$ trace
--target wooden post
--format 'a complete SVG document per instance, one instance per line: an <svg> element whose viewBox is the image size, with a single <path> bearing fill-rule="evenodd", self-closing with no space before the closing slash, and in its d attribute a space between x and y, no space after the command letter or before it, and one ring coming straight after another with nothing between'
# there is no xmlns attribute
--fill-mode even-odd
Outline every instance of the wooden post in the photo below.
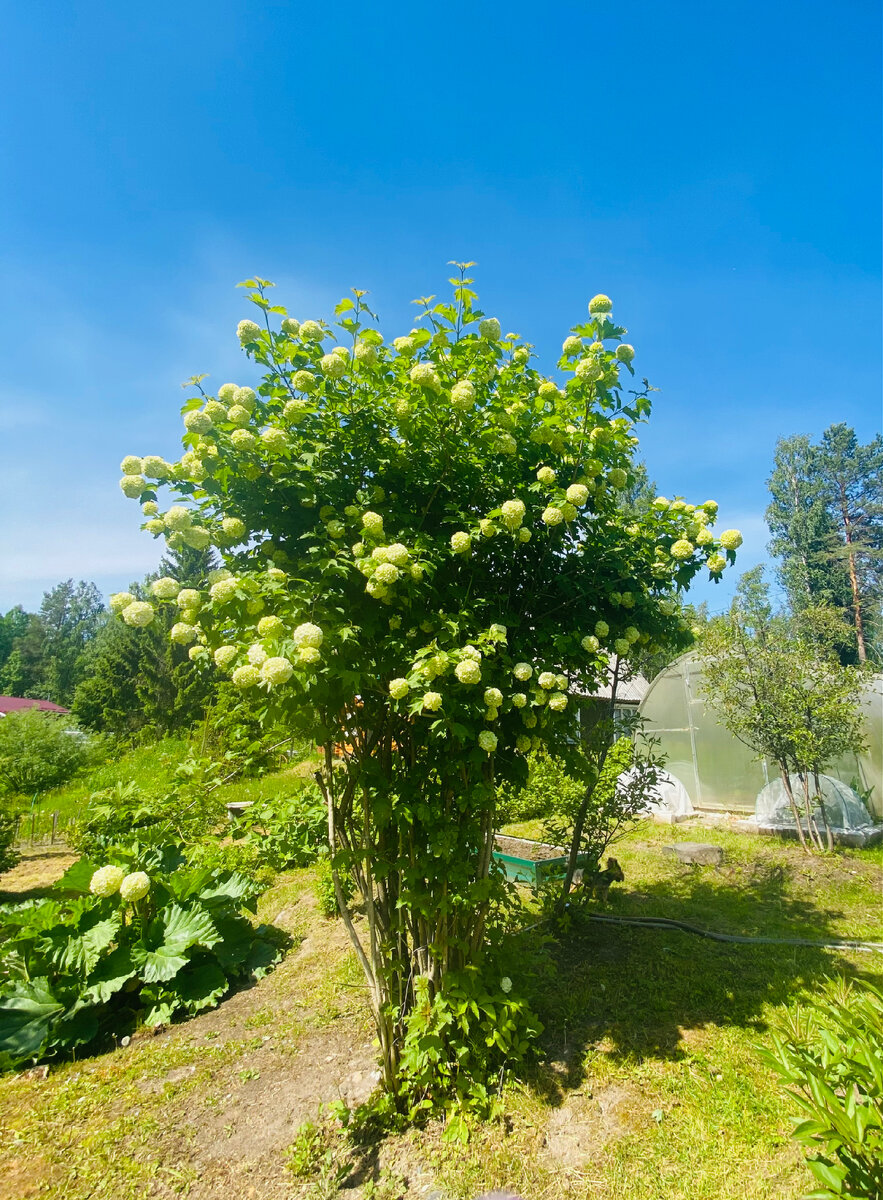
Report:
<svg viewBox="0 0 883 1200"><path fill-rule="evenodd" d="M55 844L59 813L57 810L52 813L52 823L50 844L53 845Z"/></svg>

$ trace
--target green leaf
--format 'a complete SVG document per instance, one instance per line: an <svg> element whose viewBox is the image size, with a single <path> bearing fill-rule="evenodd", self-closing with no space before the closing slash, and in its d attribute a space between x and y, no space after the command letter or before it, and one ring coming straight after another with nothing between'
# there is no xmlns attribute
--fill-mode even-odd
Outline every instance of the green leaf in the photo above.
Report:
<svg viewBox="0 0 883 1200"><path fill-rule="evenodd" d="M103 1003L122 988L126 982L135 976L137 969L131 947L119 946L98 965L90 976L84 995L98 1003Z"/></svg>
<svg viewBox="0 0 883 1200"><path fill-rule="evenodd" d="M36 1055L48 1037L52 1023L59 1018L65 1009L65 1005L57 999L48 986L48 981L44 978L16 985L0 998L0 1054L11 1056L13 1060L26 1059Z"/></svg>
<svg viewBox="0 0 883 1200"><path fill-rule="evenodd" d="M219 941L219 934L208 913L202 910L185 909L174 903L151 923L144 941L133 948L133 956L140 969L141 977L148 983L166 981L173 978L188 961L187 951L195 946L211 947Z"/></svg>
<svg viewBox="0 0 883 1200"><path fill-rule="evenodd" d="M214 1006L228 990L229 982L224 972L216 963L205 962L197 965L192 965L179 973L174 984L174 991L189 1013L193 1014L205 1008Z"/></svg>
<svg viewBox="0 0 883 1200"><path fill-rule="evenodd" d="M60 891L66 891L81 894L90 894L89 885L93 876L99 865L87 858L81 858L68 869L55 886Z"/></svg>

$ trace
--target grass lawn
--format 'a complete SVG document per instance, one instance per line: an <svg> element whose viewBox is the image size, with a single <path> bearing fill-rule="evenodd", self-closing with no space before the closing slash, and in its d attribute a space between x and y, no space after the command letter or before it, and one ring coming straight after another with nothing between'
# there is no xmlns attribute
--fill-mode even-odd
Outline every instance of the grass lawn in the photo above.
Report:
<svg viewBox="0 0 883 1200"><path fill-rule="evenodd" d="M536 1063L503 1086L503 1118L474 1129L468 1145L445 1143L439 1124L390 1138L357 1154L341 1196L416 1200L435 1189L462 1200L496 1187L512 1187L525 1199L722 1200L734 1197L798 1200L812 1184L790 1135L793 1106L754 1054L777 1015L815 992L825 977L842 972L882 981L883 955L791 947L722 944L668 930L608 926L576 918L567 934L554 940L543 926L518 936L519 986L531 994L545 1026ZM284 1168L301 1122L316 1119L320 1100L363 1099L372 1085L371 1037L359 974L339 921L324 921L314 908L310 870L283 874L262 899L260 916L289 930L295 946L275 973L225 1001L217 1010L109 1053L0 1080L0 1200L168 1197L186 1195L201 1200L328 1199L338 1193L336 1169L348 1153L341 1142L312 1141L303 1178ZM829 858L808 859L795 846L722 831L663 827L640 823L615 851L627 878L611 890L608 913L675 917L718 930L815 938L864 937L881 941L881 851L839 851ZM680 867L660 852L674 840L707 840L725 846L722 868ZM9 890L35 886L34 865L25 863L3 879Z"/></svg>

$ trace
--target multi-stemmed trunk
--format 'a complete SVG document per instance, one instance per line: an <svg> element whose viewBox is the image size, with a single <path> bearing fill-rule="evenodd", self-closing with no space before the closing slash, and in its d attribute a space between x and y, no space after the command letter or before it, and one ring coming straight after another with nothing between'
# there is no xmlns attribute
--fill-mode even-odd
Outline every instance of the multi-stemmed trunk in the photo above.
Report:
<svg viewBox="0 0 883 1200"><path fill-rule="evenodd" d="M340 913L367 982L369 1002L377 1030L384 1087L395 1095L399 1089L399 1067L409 1014L416 999L418 979L426 979L430 1001L444 985L445 977L481 955L490 900L487 885L492 859L494 828L491 765L484 767L479 778L465 765L437 770L415 761L411 766L426 779L424 793L401 797L404 747L386 735L360 745L372 761L366 765L359 747L339 761L326 746L324 766L316 776L326 802L332 877ZM348 905L341 877L348 870L356 887L361 910L357 920ZM460 797L476 795L476 783L486 802L464 810Z"/></svg>

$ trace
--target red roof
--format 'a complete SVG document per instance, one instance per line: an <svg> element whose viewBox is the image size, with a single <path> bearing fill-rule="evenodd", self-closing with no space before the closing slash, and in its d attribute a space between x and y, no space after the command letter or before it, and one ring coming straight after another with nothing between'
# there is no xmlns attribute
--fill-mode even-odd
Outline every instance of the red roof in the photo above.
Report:
<svg viewBox="0 0 883 1200"><path fill-rule="evenodd" d="M0 696L0 714L4 715L8 713L34 708L55 713L67 713L71 710L62 707L50 701L39 699Z"/></svg>

